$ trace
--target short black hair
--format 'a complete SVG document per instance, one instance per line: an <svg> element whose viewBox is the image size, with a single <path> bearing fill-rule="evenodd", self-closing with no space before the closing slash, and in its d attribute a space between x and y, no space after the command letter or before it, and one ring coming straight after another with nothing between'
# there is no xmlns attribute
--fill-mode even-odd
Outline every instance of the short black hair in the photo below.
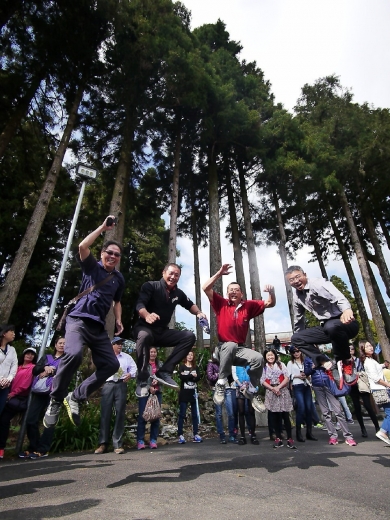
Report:
<svg viewBox="0 0 390 520"><path fill-rule="evenodd" d="M180 266L177 264L173 262L166 264L163 270L163 272L167 271L171 265L172 266L178 268L181 274L181 266Z"/></svg>
<svg viewBox="0 0 390 520"><path fill-rule="evenodd" d="M238 285L240 288L241 293L242 291L241 285L236 281L232 281L234 282L230 282L227 287L227 288L231 285Z"/></svg>
<svg viewBox="0 0 390 520"><path fill-rule="evenodd" d="M304 273L304 271L300 266L294 265L289 267L288 268L285 272L285 275L289 274L295 271L299 271L303 273Z"/></svg>
<svg viewBox="0 0 390 520"><path fill-rule="evenodd" d="M123 254L123 247L119 242L112 240L108 240L103 244L102 249L102 251L108 250L106 249L111 245L116 245L120 250L121 254Z"/></svg>

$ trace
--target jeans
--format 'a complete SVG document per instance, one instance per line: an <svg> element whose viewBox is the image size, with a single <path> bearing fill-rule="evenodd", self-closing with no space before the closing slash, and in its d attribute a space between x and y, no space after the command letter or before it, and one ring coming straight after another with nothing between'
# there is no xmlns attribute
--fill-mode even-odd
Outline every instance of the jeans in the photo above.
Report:
<svg viewBox="0 0 390 520"><path fill-rule="evenodd" d="M347 421L352 420L352 414L348 406L345 396L340 396L342 397L338 397L338 399L341 405L345 415Z"/></svg>
<svg viewBox="0 0 390 520"><path fill-rule="evenodd" d="M143 418L142 415L145 409L146 404L149 397L138 398L138 403L139 407L138 411L139 415L138 414L137 437L137 441L143 441L145 436L146 422ZM157 420L150 423L150 441L156 441L159 433L160 419ZM162 402L162 392L158 391L155 395L157 395L160 407Z"/></svg>
<svg viewBox="0 0 390 520"><path fill-rule="evenodd" d="M390 436L390 403L386 403L382 405L381 405L385 412L385 417L382 423L381 428L381 429L385 430Z"/></svg>
<svg viewBox="0 0 390 520"><path fill-rule="evenodd" d="M183 435L183 427L186 416L187 407L189 403L187 402L180 402L179 405L178 431L178 436ZM197 435L198 431L198 418L197 414L196 401L190 403L191 407L191 411L193 431L193 436Z"/></svg>
<svg viewBox="0 0 390 520"><path fill-rule="evenodd" d="M227 388L225 391L225 398L224 405L225 405L228 418L228 424L229 436L235 436L236 425L237 421L237 409L236 394L235 389L231 388ZM222 418L222 405L215 405L216 425L218 434L222 437L226 436L225 435Z"/></svg>
<svg viewBox="0 0 390 520"><path fill-rule="evenodd" d="M303 384L298 384L293 386L294 397L296 398L297 407L296 414L296 424L300 426L305 421L307 429L312 427L312 401L311 386Z"/></svg>

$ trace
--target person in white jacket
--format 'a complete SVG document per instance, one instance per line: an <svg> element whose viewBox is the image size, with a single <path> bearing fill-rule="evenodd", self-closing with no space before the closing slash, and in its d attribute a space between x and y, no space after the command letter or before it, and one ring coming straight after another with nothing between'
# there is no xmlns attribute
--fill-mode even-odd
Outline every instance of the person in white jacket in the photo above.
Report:
<svg viewBox="0 0 390 520"><path fill-rule="evenodd" d="M377 437L384 442L390 445L390 440L389 436L390 428L390 383L385 378L383 374L383 365L378 363L376 354L374 352L374 347L367 341L364 340L359 342L359 348L361 355L361 360L369 380L371 392L373 393L375 401L375 392L386 389L388 394L388 402L381 404L385 412L385 416L380 429L376 434Z"/></svg>
<svg viewBox="0 0 390 520"><path fill-rule="evenodd" d="M10 385L16 374L18 366L18 361L16 352L14 347L9 344L15 339L15 329L13 325L5 324L0 326L0 415L1 415L7 400Z"/></svg>

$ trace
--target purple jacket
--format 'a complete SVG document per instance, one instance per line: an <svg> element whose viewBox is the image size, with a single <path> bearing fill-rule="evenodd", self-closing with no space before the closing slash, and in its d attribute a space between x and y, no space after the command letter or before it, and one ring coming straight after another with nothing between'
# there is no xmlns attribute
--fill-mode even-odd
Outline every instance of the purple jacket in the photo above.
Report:
<svg viewBox="0 0 390 520"><path fill-rule="evenodd" d="M215 363L211 362L210 361L207 365L206 373L208 382L209 382L210 386L214 387L216 382L217 382L219 374L219 365Z"/></svg>

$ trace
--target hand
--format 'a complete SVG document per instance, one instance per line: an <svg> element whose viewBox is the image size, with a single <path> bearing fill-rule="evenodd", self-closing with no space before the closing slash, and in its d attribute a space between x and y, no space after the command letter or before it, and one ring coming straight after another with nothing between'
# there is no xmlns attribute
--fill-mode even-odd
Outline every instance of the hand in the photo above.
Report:
<svg viewBox="0 0 390 520"><path fill-rule="evenodd" d="M102 225L103 229L103 231L110 230L114 228L115 226L116 217L114 215L111 215L107 216ZM107 225L107 219L110 218L114 221L113 222L111 226Z"/></svg>
<svg viewBox="0 0 390 520"><path fill-rule="evenodd" d="M158 314L154 313L149 313L145 319L145 320L148 324L152 324L159 320L160 320L160 316Z"/></svg>
<svg viewBox="0 0 390 520"><path fill-rule="evenodd" d="M123 381L126 382L131 378L131 374L130 373L126 374L123 378Z"/></svg>
<svg viewBox="0 0 390 520"><path fill-rule="evenodd" d="M150 394L154 395L157 391L155 388L154 389L152 385L149 389Z"/></svg>
<svg viewBox="0 0 390 520"><path fill-rule="evenodd" d="M153 379L152 382L152 386L154 386L158 385L158 381L155 379Z"/></svg>
<svg viewBox="0 0 390 520"><path fill-rule="evenodd" d="M123 332L124 328L122 323L120 319L116 320L116 329L115 333L119 335L120 334Z"/></svg>
<svg viewBox="0 0 390 520"><path fill-rule="evenodd" d="M205 315L202 311L200 312L195 316L198 318L203 318L207 319L207 315L206 314Z"/></svg>
<svg viewBox="0 0 390 520"><path fill-rule="evenodd" d="M267 292L271 294L274 294L275 292L274 286L270 284L269 284L265 285L265 286L263 290L263 292Z"/></svg>
<svg viewBox="0 0 390 520"><path fill-rule="evenodd" d="M231 264L223 264L220 269L219 272L220 275L226 275L231 274L231 269L232 271L233 267Z"/></svg>
<svg viewBox="0 0 390 520"><path fill-rule="evenodd" d="M346 309L342 314L340 318L340 320L343 324L347 324L352 322L355 321L355 318L354 318L352 309Z"/></svg>

